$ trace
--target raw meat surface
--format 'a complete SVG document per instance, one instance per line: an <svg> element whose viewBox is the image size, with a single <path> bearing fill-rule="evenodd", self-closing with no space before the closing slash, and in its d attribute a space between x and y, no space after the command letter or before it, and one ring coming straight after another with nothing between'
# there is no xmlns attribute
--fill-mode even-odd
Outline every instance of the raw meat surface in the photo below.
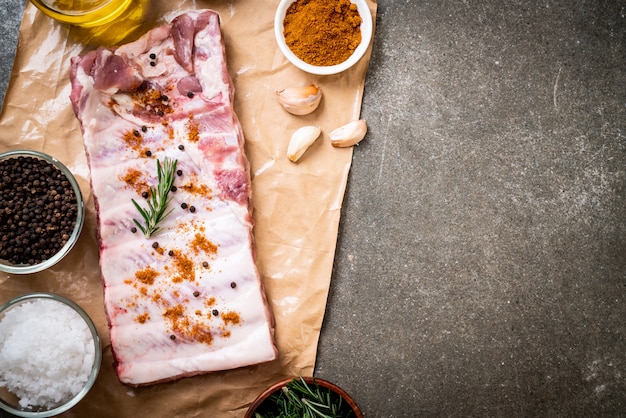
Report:
<svg viewBox="0 0 626 418"><path fill-rule="evenodd" d="M208 9L181 14L169 24L154 29L136 41L113 50L100 48L72 60L71 78L72 84L71 101L82 128L97 216L101 271L104 284L104 298L115 365L120 381L130 385L144 385L212 371L225 370L273 360L276 356L272 320L255 262L252 228L249 166L244 151L243 134L233 109L233 88L227 70L218 14ZM140 230L134 232L134 218L144 223L132 200L147 208L146 192L157 185L157 160L163 163L166 159L178 161L170 207L174 210L160 225L162 230L148 239Z"/></svg>

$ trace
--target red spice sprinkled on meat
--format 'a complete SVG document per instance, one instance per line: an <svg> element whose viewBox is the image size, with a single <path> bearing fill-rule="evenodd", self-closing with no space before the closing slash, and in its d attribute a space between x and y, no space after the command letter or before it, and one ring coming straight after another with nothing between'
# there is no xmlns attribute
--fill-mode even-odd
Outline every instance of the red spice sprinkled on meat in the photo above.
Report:
<svg viewBox="0 0 626 418"><path fill-rule="evenodd" d="M191 243L192 249L196 255L199 254L200 250L201 250L208 254L213 254L217 253L218 247L209 240L203 235L199 233L195 234L194 240Z"/></svg>
<svg viewBox="0 0 626 418"><path fill-rule="evenodd" d="M195 272L193 260L186 256L182 256L178 255L174 260L174 264L179 274L179 276L174 277L172 280L177 283L183 280L194 281L195 279Z"/></svg>
<svg viewBox="0 0 626 418"><path fill-rule="evenodd" d="M149 321L150 317L148 313L143 313L143 314L136 316L134 320L139 323L144 324L148 319Z"/></svg>
<svg viewBox="0 0 626 418"><path fill-rule="evenodd" d="M143 139L142 135L135 135L136 130L129 130L123 133L122 139L128 147L136 151L142 151Z"/></svg>
<svg viewBox="0 0 626 418"><path fill-rule="evenodd" d="M211 329L206 323L199 321L193 321L186 313L186 309L180 304L167 308L163 313L164 319L169 322L171 329L178 338L189 341L195 341L210 345L213 340Z"/></svg>
<svg viewBox="0 0 626 418"><path fill-rule="evenodd" d="M166 309L163 315L165 318L171 321L177 321L180 319L179 318L183 317L184 311L184 310L183 306L179 304L179 305L174 306Z"/></svg>
<svg viewBox="0 0 626 418"><path fill-rule="evenodd" d="M162 94L159 90L151 87L144 87L132 93L131 96L135 105L134 113L139 114L143 114L161 117L174 111L169 102L167 96Z"/></svg>
<svg viewBox="0 0 626 418"><path fill-rule="evenodd" d="M190 193L195 195L199 195L205 198L210 199L212 198L212 191L206 184L188 183L181 186L181 188Z"/></svg>
<svg viewBox="0 0 626 418"><path fill-rule="evenodd" d="M183 306L179 304L172 307L167 308L162 314L164 318L170 323L172 329L175 331L189 325L189 321L185 315L185 310Z"/></svg>
<svg viewBox="0 0 626 418"><path fill-rule="evenodd" d="M202 323L198 323L200 324L196 324L192 327L191 334L194 340L208 345L212 344L213 338L210 327Z"/></svg>
<svg viewBox="0 0 626 418"><path fill-rule="evenodd" d="M139 170L134 168L130 168L124 175L120 175L120 180L126 183L130 187L134 189L139 194L149 189L149 187L145 181L143 173Z"/></svg>
<svg viewBox="0 0 626 418"><path fill-rule="evenodd" d="M174 128L166 123L163 123L164 128L168 138L171 140L174 140L175 136L175 132Z"/></svg>
<svg viewBox="0 0 626 418"><path fill-rule="evenodd" d="M150 267L146 267L145 269L137 271L135 274L136 279L143 283L147 285L151 285L154 284L155 279L159 274L158 272Z"/></svg>
<svg viewBox="0 0 626 418"><path fill-rule="evenodd" d="M234 312L228 312L226 313L222 313L221 316L222 320L227 324L231 323L234 324L239 324L241 319L240 318L239 314L238 314Z"/></svg>
<svg viewBox="0 0 626 418"><path fill-rule="evenodd" d="M197 143L199 139L199 126L193 119L193 115L191 115L186 125L189 132L188 138L191 143Z"/></svg>

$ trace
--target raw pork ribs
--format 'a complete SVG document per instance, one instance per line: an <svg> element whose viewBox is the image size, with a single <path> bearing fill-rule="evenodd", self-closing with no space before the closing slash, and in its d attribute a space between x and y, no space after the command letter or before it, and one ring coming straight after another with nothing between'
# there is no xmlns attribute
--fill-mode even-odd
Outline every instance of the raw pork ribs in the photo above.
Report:
<svg viewBox="0 0 626 418"><path fill-rule="evenodd" d="M273 360L276 356L272 318L256 266L252 229L249 164L244 152L244 141L241 128L233 109L233 88L227 69L218 13L207 9L180 14L168 24L151 30L138 40L115 49L99 48L71 61L71 102L82 127L83 141L89 164L97 218L101 273L104 284L104 299L115 366L121 382L131 385L144 385L214 371L231 369ZM168 210L173 210L153 236L147 238L133 220L145 223L133 201L146 210L157 188L157 166L175 161L177 165Z"/></svg>

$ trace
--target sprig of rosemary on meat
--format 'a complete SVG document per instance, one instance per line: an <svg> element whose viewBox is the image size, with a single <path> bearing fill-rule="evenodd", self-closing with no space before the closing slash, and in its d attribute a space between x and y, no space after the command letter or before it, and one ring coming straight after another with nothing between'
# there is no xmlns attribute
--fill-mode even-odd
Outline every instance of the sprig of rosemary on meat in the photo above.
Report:
<svg viewBox="0 0 626 418"><path fill-rule="evenodd" d="M133 199L131 199L133 203L143 218L145 225L141 224L137 219L132 219L137 226L144 234L148 239L161 229L158 225L173 211L173 208L168 211L167 208L172 199L168 195L173 185L176 171L177 160L170 161L166 156L162 164L157 158L157 173L158 183L157 188L150 187L148 201L148 209L143 208Z"/></svg>

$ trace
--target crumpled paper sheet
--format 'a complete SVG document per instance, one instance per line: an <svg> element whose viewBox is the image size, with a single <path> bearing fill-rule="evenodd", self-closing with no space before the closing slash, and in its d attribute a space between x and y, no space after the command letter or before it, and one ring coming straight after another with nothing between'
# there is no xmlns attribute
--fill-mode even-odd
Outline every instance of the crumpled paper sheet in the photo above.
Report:
<svg viewBox="0 0 626 418"><path fill-rule="evenodd" d="M332 129L359 117L364 83L371 51L353 68L339 75L317 76L306 74L290 64L279 51L274 38L273 19L278 0L187 1L183 0L138 0L121 21L95 31L68 27L53 21L28 4L22 22L17 53L0 120L0 151L15 149L34 149L53 155L66 165L77 177L86 201L86 221L78 243L62 262L46 271L30 275L0 275L0 303L22 294L35 291L54 292L68 297L83 307L97 324L104 350L101 371L95 385L83 401L62 416L71 417L241 417L256 395L269 384L284 377L312 374L329 288L341 207L352 157L352 148L334 149L327 139ZM101 45L109 46L134 40L146 31L168 20L180 11L210 7L220 13L229 69L235 88L235 110L243 127L251 168L257 262L276 323L276 336L279 358L273 362L140 388L131 388L120 384L112 366L109 338L103 307L101 279L99 273L93 200L89 184L89 173L79 125L70 107L69 58ZM310 116L293 116L284 111L275 100L275 92L291 85L302 85L317 82L324 94L320 107ZM303 125L320 125L324 134L295 165L285 156L291 132ZM375 24L376 2L369 0L369 4Z"/></svg>

